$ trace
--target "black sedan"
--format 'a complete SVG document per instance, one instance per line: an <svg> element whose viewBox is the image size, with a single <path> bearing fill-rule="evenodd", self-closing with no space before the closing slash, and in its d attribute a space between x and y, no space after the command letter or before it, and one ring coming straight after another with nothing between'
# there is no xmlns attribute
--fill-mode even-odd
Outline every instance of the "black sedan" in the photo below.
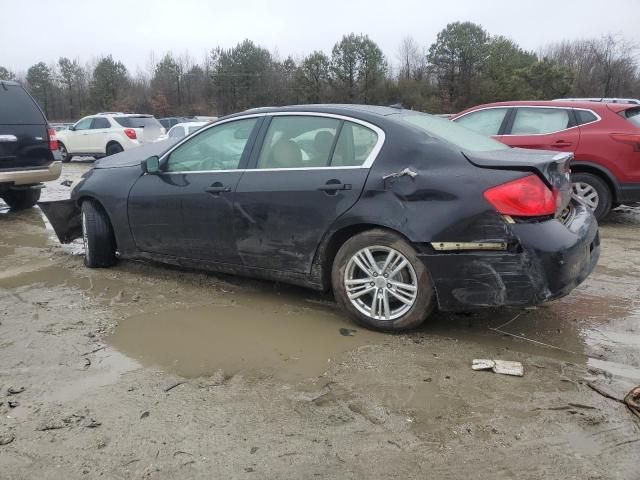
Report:
<svg viewBox="0 0 640 480"><path fill-rule="evenodd" d="M391 107L315 105L250 110L224 118L173 144L153 144L98 161L73 190L69 202L40 203L62 241L83 236L87 267L109 267L119 258L151 259L177 265L283 281L322 290L332 288L339 304L358 322L372 328L390 331L416 327L434 310L468 310L473 307L534 304L565 296L593 271L599 255L598 227L588 208L570 195L569 154L512 149L441 118Z"/></svg>

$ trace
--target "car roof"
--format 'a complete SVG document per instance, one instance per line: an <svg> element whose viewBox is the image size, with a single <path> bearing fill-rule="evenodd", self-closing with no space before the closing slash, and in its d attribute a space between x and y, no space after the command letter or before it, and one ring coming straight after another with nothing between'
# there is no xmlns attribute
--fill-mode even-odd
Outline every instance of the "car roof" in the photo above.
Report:
<svg viewBox="0 0 640 480"><path fill-rule="evenodd" d="M362 113L372 115L386 116L399 113L402 109L400 108L371 105L353 104L303 104L299 105L293 105L277 107L263 107L246 110L240 114L257 113L294 112L309 112L343 114L352 116L358 113Z"/></svg>
<svg viewBox="0 0 640 480"><path fill-rule="evenodd" d="M584 101L566 101L544 100L538 101L518 101L496 102L474 106L457 113L452 118L456 118L462 115L476 110L489 108L502 107L535 106L539 107L574 108L590 110L597 112L605 112L610 111L617 112L638 106L633 104L613 103L608 103Z"/></svg>

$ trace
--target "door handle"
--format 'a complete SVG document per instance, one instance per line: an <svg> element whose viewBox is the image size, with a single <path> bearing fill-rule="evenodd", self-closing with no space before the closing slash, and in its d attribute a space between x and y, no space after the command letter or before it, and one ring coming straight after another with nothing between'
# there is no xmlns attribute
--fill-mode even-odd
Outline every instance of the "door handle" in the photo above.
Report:
<svg viewBox="0 0 640 480"><path fill-rule="evenodd" d="M328 191L347 190L351 190L352 186L351 184L335 183L328 183L318 187L318 190L323 191Z"/></svg>
<svg viewBox="0 0 640 480"><path fill-rule="evenodd" d="M555 146L561 147L565 147L570 146L574 143L563 140L559 140L555 142Z"/></svg>
<svg viewBox="0 0 640 480"><path fill-rule="evenodd" d="M210 186L206 188L205 187L205 192L207 192L213 194L217 194L231 191L230 187L225 186L218 182L216 182Z"/></svg>

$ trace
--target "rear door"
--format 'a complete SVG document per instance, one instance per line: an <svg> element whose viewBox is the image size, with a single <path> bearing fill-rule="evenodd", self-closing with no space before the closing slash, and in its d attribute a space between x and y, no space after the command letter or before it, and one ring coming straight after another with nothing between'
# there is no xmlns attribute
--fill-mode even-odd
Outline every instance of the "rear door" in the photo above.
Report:
<svg viewBox="0 0 640 480"><path fill-rule="evenodd" d="M260 148L255 148L251 166L243 175L238 185L235 196L234 223L237 251L245 266L283 271L309 272L317 246L325 233L335 220L352 206L360 196L372 163L384 140L383 130L367 123L329 115L311 114L270 116L261 135Z"/></svg>
<svg viewBox="0 0 640 480"><path fill-rule="evenodd" d="M514 147L549 150L555 150L565 152L575 152L578 147L580 136L580 132L576 125L572 109L568 108L548 107L516 107L510 118L504 134L499 137L500 141Z"/></svg>
<svg viewBox="0 0 640 480"><path fill-rule="evenodd" d="M0 82L0 169L4 169L46 166L51 160L49 148L46 121L44 115L30 95L19 85L6 82Z"/></svg>
<svg viewBox="0 0 640 480"><path fill-rule="evenodd" d="M255 139L260 118L252 117L223 122L193 136L170 152L162 161L161 173L142 175L134 185L129 194L128 209L130 227L137 246L144 251L179 257L232 264L239 263L236 251L233 230L233 206L234 192L248 159L249 150Z"/></svg>

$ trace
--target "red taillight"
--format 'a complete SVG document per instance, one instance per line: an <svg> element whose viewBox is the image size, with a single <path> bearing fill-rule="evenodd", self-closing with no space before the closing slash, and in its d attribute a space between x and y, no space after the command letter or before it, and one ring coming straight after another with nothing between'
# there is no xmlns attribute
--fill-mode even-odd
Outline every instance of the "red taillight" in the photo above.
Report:
<svg viewBox="0 0 640 480"><path fill-rule="evenodd" d="M129 138L133 140L135 140L137 137L135 130L130 128L126 128L124 131L125 135Z"/></svg>
<svg viewBox="0 0 640 480"><path fill-rule="evenodd" d="M635 151L640 151L640 134L615 133L610 135L613 140L623 143L629 144L633 147Z"/></svg>
<svg viewBox="0 0 640 480"><path fill-rule="evenodd" d="M48 131L48 136L49 148L52 152L58 150L58 142L56 134L56 131L52 128L48 128L47 133Z"/></svg>
<svg viewBox="0 0 640 480"><path fill-rule="evenodd" d="M554 215L556 211L556 196L541 180L538 176L532 174L525 177L496 186L489 189L484 192L484 196L487 200L500 214L513 216L526 217Z"/></svg>

